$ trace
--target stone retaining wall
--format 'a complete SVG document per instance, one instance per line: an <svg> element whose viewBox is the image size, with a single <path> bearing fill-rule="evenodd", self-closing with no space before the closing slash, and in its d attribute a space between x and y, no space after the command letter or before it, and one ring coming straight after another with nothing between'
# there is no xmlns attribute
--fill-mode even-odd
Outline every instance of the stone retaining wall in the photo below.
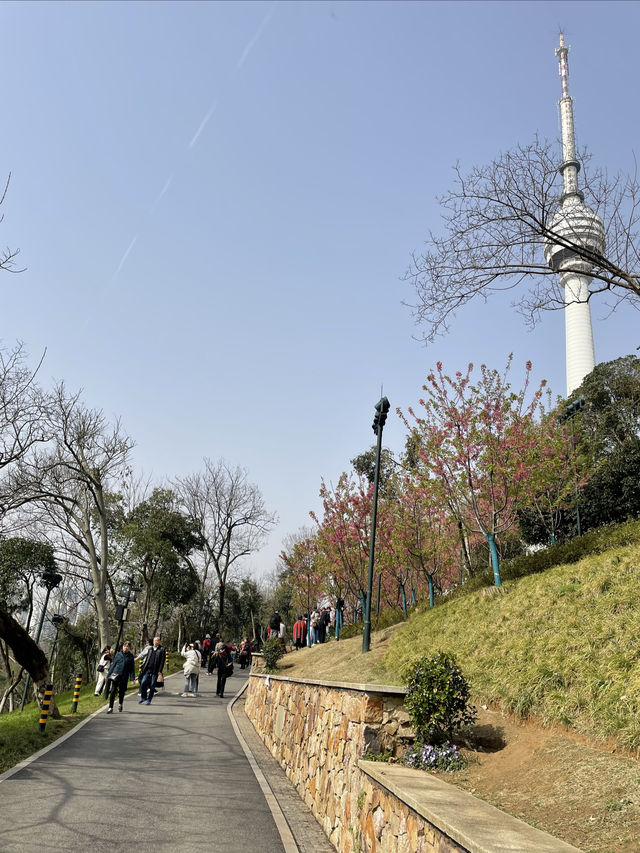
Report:
<svg viewBox="0 0 640 853"><path fill-rule="evenodd" d="M430 774L400 766L363 760L367 752L393 751L396 755L412 735L408 717L402 706L405 690L396 687L332 683L270 676L252 670L244 709L257 731L340 853L504 853L517 850L521 853L580 853L574 848L506 814Z"/></svg>
<svg viewBox="0 0 640 853"><path fill-rule="evenodd" d="M368 749L377 753L381 748L399 748L400 739L411 736L408 717L402 706L404 690L363 685L359 687L297 681L252 673L245 705L246 712L269 749L285 770L289 778L321 824L325 832L340 853L396 853L451 853L464 849L383 788L373 782L357 765Z"/></svg>

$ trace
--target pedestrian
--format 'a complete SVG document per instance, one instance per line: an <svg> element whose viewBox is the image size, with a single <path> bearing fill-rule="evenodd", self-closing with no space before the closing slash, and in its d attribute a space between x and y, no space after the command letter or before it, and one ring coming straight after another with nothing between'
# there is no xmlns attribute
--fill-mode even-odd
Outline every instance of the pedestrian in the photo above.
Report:
<svg viewBox="0 0 640 853"><path fill-rule="evenodd" d="M327 632L330 620L329 608L325 606L322 609L320 615L320 624L319 626L320 630L319 634L321 643L326 642L327 636Z"/></svg>
<svg viewBox="0 0 640 853"><path fill-rule="evenodd" d="M318 610L314 609L311 614L310 619L311 631L311 635L312 645L320 643L319 641L320 614Z"/></svg>
<svg viewBox="0 0 640 853"><path fill-rule="evenodd" d="M108 672L108 680L112 681L110 688L108 714L112 713L116 695L118 692L119 702L118 709L121 713L123 709L123 701L126 691L129 679L134 680L135 672L135 662L134 657L131 651L131 642L125 641L122 645L121 650L117 652L112 662Z"/></svg>
<svg viewBox="0 0 640 853"><path fill-rule="evenodd" d="M156 687L159 677L162 673L166 660L166 653L161 644L161 640L158 636L154 638L152 647L145 658L140 671L139 683L140 687L140 695L139 704L144 703L149 706L156 691Z"/></svg>
<svg viewBox="0 0 640 853"><path fill-rule="evenodd" d="M220 698L224 698L224 691L227 677L233 674L233 663L231 657L231 653L229 644L225 644L221 642L216 645L216 652L218 660L217 669L218 667L218 673L216 693Z"/></svg>
<svg viewBox="0 0 640 853"><path fill-rule="evenodd" d="M239 656L240 669L243 670L251 665L253 648L247 637L245 637L240 645Z"/></svg>
<svg viewBox="0 0 640 853"><path fill-rule="evenodd" d="M140 674L141 669L145 661L147 656L153 647L153 639L148 637L146 644L142 650L139 654L135 656L135 660L138 665L138 674ZM140 690L138 690L138 696L142 695L141 694Z"/></svg>
<svg viewBox="0 0 640 853"><path fill-rule="evenodd" d="M284 621L281 620L279 628L279 634L278 634L284 653L286 653L286 627Z"/></svg>
<svg viewBox="0 0 640 853"><path fill-rule="evenodd" d="M293 628L293 637L296 651L306 644L306 621L299 614Z"/></svg>
<svg viewBox="0 0 640 853"><path fill-rule="evenodd" d="M99 696L101 693L107 682L107 674L110 666L113 659L112 648L110 645L106 645L100 654L97 666L97 678L94 692L94 696Z"/></svg>
<svg viewBox="0 0 640 853"><path fill-rule="evenodd" d="M268 638L279 637L280 631L281 618L279 613L276 609L273 614L269 621L268 626Z"/></svg>
<svg viewBox="0 0 640 853"><path fill-rule="evenodd" d="M212 676L212 672L217 666L217 654L215 650L217 645L222 641L218 632L211 641L209 661L207 668L207 674Z"/></svg>
<svg viewBox="0 0 640 853"><path fill-rule="evenodd" d="M183 670L185 677L185 686L184 691L181 695L186 698L191 693L197 697L198 682L200 666L201 662L200 653L195 649L193 644L185 644L181 652L182 656L186 658L185 662L183 665Z"/></svg>
<svg viewBox="0 0 640 853"><path fill-rule="evenodd" d="M202 665L208 667L208 663L211 652L212 651L210 634L206 634L205 638L202 644Z"/></svg>

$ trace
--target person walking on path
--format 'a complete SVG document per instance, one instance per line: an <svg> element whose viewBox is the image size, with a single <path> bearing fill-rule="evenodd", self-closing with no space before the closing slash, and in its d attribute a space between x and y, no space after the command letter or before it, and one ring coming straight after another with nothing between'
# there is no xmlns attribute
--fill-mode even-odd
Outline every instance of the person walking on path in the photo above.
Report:
<svg viewBox="0 0 640 853"><path fill-rule="evenodd" d="M117 690L119 699L118 711L122 713L123 707L123 701L126 691L129 678L134 679L135 662L133 654L131 652L131 642L125 641L122 646L122 650L117 652L111 665L108 674L108 678L112 683L110 687L109 706L107 710L108 714L112 713Z"/></svg>
<svg viewBox="0 0 640 853"><path fill-rule="evenodd" d="M217 633L211 642L211 649L209 658L209 662L207 668L207 674L212 675L213 669L217 667L217 655L216 651L217 645L221 643L221 638L219 633Z"/></svg>
<svg viewBox="0 0 640 853"><path fill-rule="evenodd" d="M113 656L110 645L106 645L102 651L97 666L97 678L94 693L95 696L99 696L107 683L107 674L113 658Z"/></svg>
<svg viewBox="0 0 640 853"><path fill-rule="evenodd" d="M247 637L245 637L242 642L240 648L238 658L241 670L251 666L253 648Z"/></svg>
<svg viewBox="0 0 640 853"><path fill-rule="evenodd" d="M207 667L210 654L212 650L211 643L211 639L209 634L206 634L205 638L202 644L202 666Z"/></svg>
<svg viewBox="0 0 640 853"><path fill-rule="evenodd" d="M156 690L156 684L160 673L162 673L166 660L166 654L165 650L161 645L161 641L160 637L156 636L153 641L153 645L145 658L141 668L139 680L140 690L140 695L139 704L144 703L150 705Z"/></svg>
<svg viewBox="0 0 640 853"><path fill-rule="evenodd" d="M182 656L186 658L185 662L183 665L183 670L185 677L185 687L182 696L186 697L191 693L197 696L198 680L201 662L200 653L194 648L193 644L185 644L181 652Z"/></svg>
<svg viewBox="0 0 640 853"><path fill-rule="evenodd" d="M220 698L224 698L224 691L227 677L233 673L233 664L229 645L221 642L216 647L216 653L218 660L217 669L218 667L218 673L216 693Z"/></svg>

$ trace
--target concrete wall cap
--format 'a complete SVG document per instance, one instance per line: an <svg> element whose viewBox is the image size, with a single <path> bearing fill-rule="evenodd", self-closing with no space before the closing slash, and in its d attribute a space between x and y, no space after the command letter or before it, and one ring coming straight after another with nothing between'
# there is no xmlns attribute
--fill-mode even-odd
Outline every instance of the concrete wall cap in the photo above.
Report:
<svg viewBox="0 0 640 853"><path fill-rule="evenodd" d="M291 683L295 683L347 690L370 694L377 694L392 695L404 697L407 691L405 687L393 685L367 684L361 683L342 682L297 678L269 673L257 672L251 672L250 678L260 678L281 681Z"/></svg>
<svg viewBox="0 0 640 853"><path fill-rule="evenodd" d="M425 819L471 853L568 853L582 853L577 848L527 824L468 793L426 772L402 766L369 761L360 759L357 766L368 776L386 789Z"/></svg>

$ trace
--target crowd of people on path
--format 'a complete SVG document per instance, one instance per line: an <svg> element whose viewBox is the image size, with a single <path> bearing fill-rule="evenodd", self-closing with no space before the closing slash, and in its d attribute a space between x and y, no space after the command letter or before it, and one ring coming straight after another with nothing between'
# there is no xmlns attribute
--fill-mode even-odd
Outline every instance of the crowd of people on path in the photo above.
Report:
<svg viewBox="0 0 640 853"><path fill-rule="evenodd" d="M125 641L115 653L110 645L105 646L100 653L96 669L95 696L103 695L108 704L107 713L112 713L117 699L119 712L123 712L123 702L129 682L139 681L138 704L150 705L158 689L164 686L164 669L167 662L167 654L161 643L161 638L157 636L149 640L140 653L134 657L130 641ZM208 633L202 643L197 640L183 645L181 654L185 659L183 666L185 682L181 697L198 697L199 693L199 680L202 667L206 667L206 673L210 676L217 670L216 695L223 699L227 678L232 675L236 658L243 670L250 667L254 648L245 636L238 646L223 642L219 634L212 638ZM136 663L138 663L138 672L136 676Z"/></svg>
<svg viewBox="0 0 640 853"><path fill-rule="evenodd" d="M326 606L318 606L312 611L298 614L293 626L292 637L293 646L297 650L305 646L312 646L326 642L332 634L337 640L336 624L341 625L342 612L340 607ZM274 637L279 637L286 651L286 629L278 611L275 611L269 623L268 634L269 638ZM338 605L343 601L339 598Z"/></svg>
<svg viewBox="0 0 640 853"><path fill-rule="evenodd" d="M129 682L139 681L138 704L150 705L159 688L164 686L164 669L167 662L167 654L161 643L161 638L157 636L148 642L135 658L129 641L125 641L116 652L109 644L103 648L98 659L94 695L103 695L108 704L107 713L112 713L117 699L119 712L123 711L123 702ZM209 633L203 639L185 643L180 651L183 658L184 689L179 695L185 698L199 696L199 679L203 667L209 677L217 670L216 695L223 699L227 678L233 674L235 662L239 663L241 670L250 669L254 648L246 636L237 646L222 640L219 633L212 637ZM292 629L292 641L295 649L325 643L333 633L337 640L342 620L343 601L339 598L335 606L319 605L310 612L298 614ZM268 639L277 638L287 651L287 629L280 613L276 610L269 621L267 632ZM136 675L136 661L140 667Z"/></svg>

